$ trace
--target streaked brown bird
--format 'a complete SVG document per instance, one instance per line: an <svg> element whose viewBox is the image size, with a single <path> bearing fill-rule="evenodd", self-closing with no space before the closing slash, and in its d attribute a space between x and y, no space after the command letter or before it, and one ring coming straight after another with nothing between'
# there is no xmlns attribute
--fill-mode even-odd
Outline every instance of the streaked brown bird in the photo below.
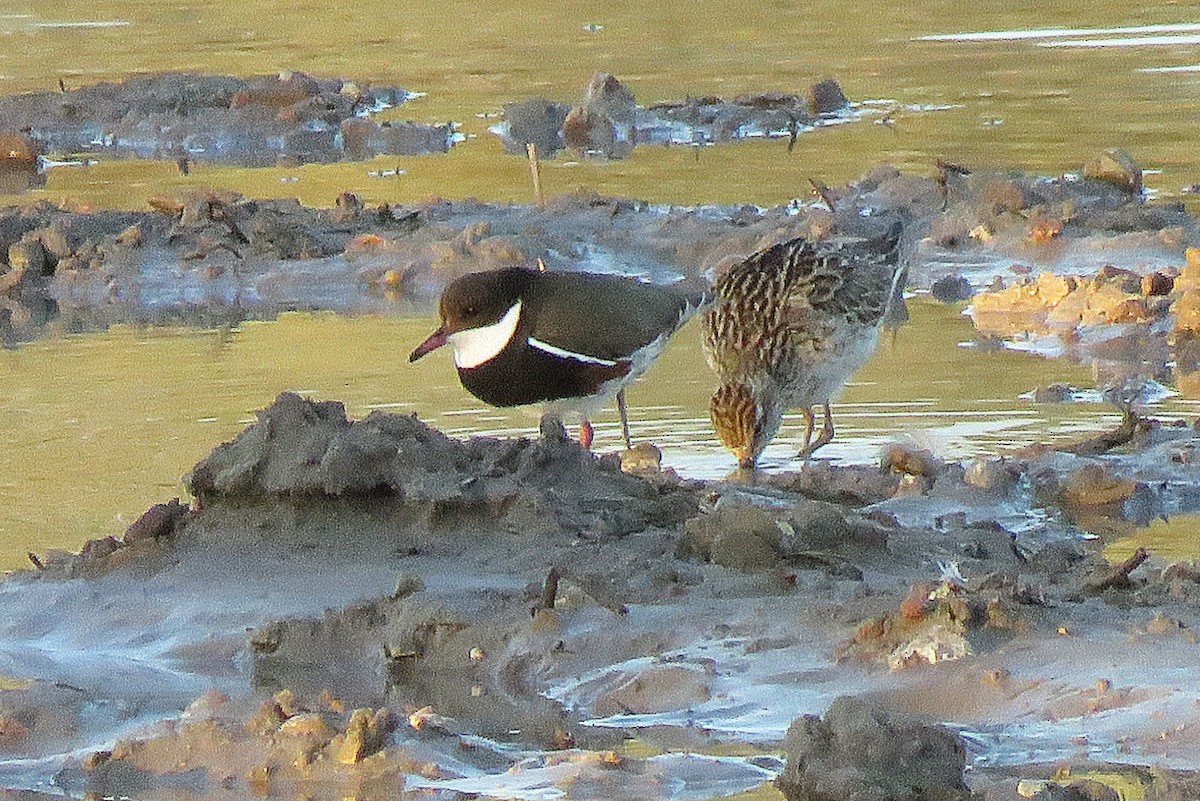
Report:
<svg viewBox="0 0 1200 801"><path fill-rule="evenodd" d="M885 235L872 238L833 238L814 242L802 237L766 248L730 268L715 284L717 300L703 316L704 354L721 382L710 402L710 415L717 434L743 468L753 468L765 447L777 435L785 412L798 407L806 420L804 445L798 456L804 459L833 439L834 431L830 405L853 373L870 357L876 346L883 318L900 290L899 241L904 226L896 222ZM823 407L824 425L820 435L813 441L816 407Z"/></svg>

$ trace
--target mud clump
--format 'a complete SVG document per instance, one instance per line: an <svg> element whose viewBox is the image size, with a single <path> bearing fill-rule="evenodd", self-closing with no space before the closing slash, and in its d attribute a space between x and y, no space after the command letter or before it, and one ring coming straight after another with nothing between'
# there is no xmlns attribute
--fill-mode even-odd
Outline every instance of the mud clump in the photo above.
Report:
<svg viewBox="0 0 1200 801"><path fill-rule="evenodd" d="M967 752L959 736L942 726L928 724L912 717L893 713L858 698L843 696L834 700L824 718L808 715L794 721L786 736L787 765L776 784L789 801L969 801L972 797L963 780Z"/></svg>
<svg viewBox="0 0 1200 801"><path fill-rule="evenodd" d="M581 103L573 107L536 97L505 106L502 121L490 129L513 155L526 156L528 144L536 146L539 156L552 157L565 147L584 157L614 159L627 158L638 144L706 145L757 137L780 138L789 137L792 144L799 133L831 122L851 120L852 106L838 82L830 77L816 82L803 94L777 92L743 95L730 100L714 97L690 97L684 101L657 103L647 107L637 107L633 92L613 75L597 71L590 80Z"/></svg>
<svg viewBox="0 0 1200 801"><path fill-rule="evenodd" d="M303 506L306 500L331 498L390 509L432 531L459 527L497 529L534 536L561 533L593 537L630 534L660 519L664 508L651 485L623 473L617 460L597 459L571 440L554 436L512 441L478 438L463 444L412 418L375 412L361 421L348 421L342 403L309 401L286 392L234 440L219 447L185 477L185 484L199 501L285 502ZM667 495L686 490L664 487Z"/></svg>
<svg viewBox="0 0 1200 801"><path fill-rule="evenodd" d="M246 166L335 162L344 159L364 159L383 154L409 155L450 150L454 125L375 122L370 115L405 102L411 95L403 88L370 85L340 78L322 79L292 70L248 79L184 72L134 76L124 81L0 98L0 118L14 130L28 130L44 149L58 153L94 153L106 156L179 160L183 171L189 161Z"/></svg>
<svg viewBox="0 0 1200 801"><path fill-rule="evenodd" d="M119 740L111 749L96 752L62 770L56 778L58 784L92 794L125 794L131 792L192 792L212 799L300 794L303 787L321 798L338 798L355 788L373 798L392 797L404 788L406 773L438 775L401 747L390 744L397 724L388 709L359 708L347 713L336 699L328 696L326 706L316 709L298 706L288 692L275 695L250 719L243 719L244 706L223 693L210 690L185 710L179 723L148 736Z"/></svg>

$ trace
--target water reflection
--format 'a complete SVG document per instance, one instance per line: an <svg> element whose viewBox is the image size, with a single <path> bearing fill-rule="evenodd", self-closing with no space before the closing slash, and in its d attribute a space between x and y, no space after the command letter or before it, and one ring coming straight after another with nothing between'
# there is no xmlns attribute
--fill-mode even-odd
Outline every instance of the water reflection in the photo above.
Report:
<svg viewBox="0 0 1200 801"><path fill-rule="evenodd" d="M41 152L37 143L27 133L11 132L0 132L0 194L21 194L32 188L44 187L47 182L39 163Z"/></svg>
<svg viewBox="0 0 1200 801"><path fill-rule="evenodd" d="M537 430L537 412L486 407L465 393L448 365L435 358L409 365L404 357L431 326L428 319L286 313L277 322L253 322L207 330L118 326L102 333L52 336L0 353L0 381L7 390L0 399L0 566L18 565L27 549L75 546L85 538L115 534L150 505L183 493L178 478L217 444L234 436L284 389L344 402L351 417L362 417L377 409L415 414L452 435L532 436ZM1090 384L1089 368L1009 351L982 352L957 346L971 335L971 325L955 308L921 301L912 305L913 320L862 369L834 412L844 424L822 455L842 463L876 463L883 446L899 437L951 459L1011 449L1049 438L1070 438L1113 425L1112 407L1096 404L1035 404L1017 397L1034 387L1058 382L1079 386ZM736 466L713 433L706 414L713 379L704 363L695 323L684 328L646 378L629 389L629 413L634 439L653 441L663 450L665 466L694 477L721 478ZM803 418L791 414L761 461L766 470L791 469L803 435ZM596 448L603 452L620 447L620 427L614 408L596 418Z"/></svg>

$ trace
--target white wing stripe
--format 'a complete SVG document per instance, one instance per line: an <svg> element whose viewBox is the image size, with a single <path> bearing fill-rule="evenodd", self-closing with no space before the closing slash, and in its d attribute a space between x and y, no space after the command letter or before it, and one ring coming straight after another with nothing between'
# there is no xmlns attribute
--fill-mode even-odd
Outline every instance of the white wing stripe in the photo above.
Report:
<svg viewBox="0 0 1200 801"><path fill-rule="evenodd" d="M530 336L527 341L531 346L549 354L563 358L568 358L587 363L608 366L615 366L618 362L578 353L559 348Z"/></svg>

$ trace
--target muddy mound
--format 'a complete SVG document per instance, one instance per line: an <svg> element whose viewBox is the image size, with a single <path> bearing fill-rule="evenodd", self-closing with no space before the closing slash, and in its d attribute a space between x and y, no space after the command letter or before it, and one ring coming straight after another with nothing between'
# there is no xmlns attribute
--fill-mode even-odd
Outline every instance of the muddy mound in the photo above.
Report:
<svg viewBox="0 0 1200 801"><path fill-rule="evenodd" d="M201 504L284 500L299 503L315 498L361 500L388 506L423 521L429 528L485 527L529 535L554 532L562 536L622 535L644 529L659 517L662 507L654 486L621 472L619 458L596 458L566 436L560 422L547 423L539 440L475 438L467 442L452 439L413 418L376 412L362 420L350 422L340 401L313 402L285 392L234 440L219 447L185 477L185 484ZM668 493L688 495L690 491L673 486Z"/></svg>
<svg viewBox="0 0 1200 801"><path fill-rule="evenodd" d="M319 79L301 72L290 71L247 79L185 72L135 76L125 81L0 98L0 116L7 130L27 130L46 152L178 160L183 170L188 160L245 166L360 160L383 154L412 154L447 151L453 142L453 124L431 125L406 122L376 123L370 115L405 102L412 95L402 88L362 84L341 78Z"/></svg>
<svg viewBox="0 0 1200 801"><path fill-rule="evenodd" d="M894 217L904 219L908 286L915 289L937 288L937 297L962 300L1000 279L1003 286L1050 270L1059 275L1094 272L1106 266L1159 278L1142 293L1154 296L1121 307L1126 316L1152 312L1189 246L1200 246L1200 227L1183 209L1171 203L1144 203L1139 193L1100 178L1052 178L1013 172L913 176L884 164L844 187L817 186L818 198L763 209L752 205L657 208L641 201L579 193L550 199L544 206L434 200L413 208L367 207L359 197L344 192L329 209L306 208L293 200L255 200L224 192L203 192L152 200L152 212L80 212L41 204L0 210L0 334L11 343L36 337L57 314L68 330L90 330L123 321L211 325L270 318L286 309L425 312L448 282L469 271L517 266L636 274L659 282L700 275L711 277L759 249L798 236L865 235ZM1039 221L1053 217L1063 224L1046 227Z"/></svg>
<svg viewBox="0 0 1200 801"><path fill-rule="evenodd" d="M658 103L647 107L638 107L633 92L612 74L596 72L586 87L582 101L575 106L533 97L504 106L503 120L490 128L510 153L525 156L531 144L539 155L549 157L566 148L583 157L616 159L628 157L637 144L682 145L698 146L746 139L769 138L790 138L789 152L799 133L856 119L862 113L849 102L838 82L830 78L813 83L804 94L774 92L745 95L726 100L718 97L689 97L682 101Z"/></svg>
<svg viewBox="0 0 1200 801"><path fill-rule="evenodd" d="M835 799L874 801L966 801L972 797L963 780L967 752L961 739L948 729L890 713L858 698L842 697L833 701L824 719L809 715L799 719L790 726L785 744L788 755L787 767L776 783L789 801L824 801Z"/></svg>

